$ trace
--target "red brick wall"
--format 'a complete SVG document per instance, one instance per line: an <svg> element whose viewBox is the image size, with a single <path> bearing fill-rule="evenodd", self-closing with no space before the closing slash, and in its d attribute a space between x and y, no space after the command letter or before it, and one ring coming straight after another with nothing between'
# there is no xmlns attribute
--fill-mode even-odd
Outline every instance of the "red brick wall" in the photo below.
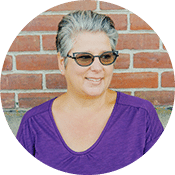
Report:
<svg viewBox="0 0 175 175"><path fill-rule="evenodd" d="M120 56L115 66L114 75L111 83L110 88L143 98L144 98L150 101L155 105L168 106L172 106L174 99L174 75L172 65L168 54L162 42L156 33L140 18L131 12L121 7L109 3L86 0L67 3L51 8L35 18L25 26L13 42L5 59L2 71L1 80L1 96L3 108L27 109L40 104L54 97L66 92L66 83L64 78L58 70L55 42L55 38L57 29L58 22L61 20L62 16L73 10L92 10L109 15L114 21L119 34L119 39L116 49L119 50Z"/></svg>

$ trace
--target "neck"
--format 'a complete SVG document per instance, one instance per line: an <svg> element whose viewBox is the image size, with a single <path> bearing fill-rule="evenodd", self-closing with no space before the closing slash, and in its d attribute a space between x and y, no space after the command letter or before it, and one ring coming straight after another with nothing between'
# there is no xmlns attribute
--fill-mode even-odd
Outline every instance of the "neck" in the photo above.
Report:
<svg viewBox="0 0 175 175"><path fill-rule="evenodd" d="M66 98L68 103L69 109L71 109L75 111L76 110L80 110L84 109L82 110L92 111L97 110L103 106L105 104L108 91L105 91L104 93L99 96L93 96L85 95L81 96L75 93L71 93L67 92L66 94Z"/></svg>

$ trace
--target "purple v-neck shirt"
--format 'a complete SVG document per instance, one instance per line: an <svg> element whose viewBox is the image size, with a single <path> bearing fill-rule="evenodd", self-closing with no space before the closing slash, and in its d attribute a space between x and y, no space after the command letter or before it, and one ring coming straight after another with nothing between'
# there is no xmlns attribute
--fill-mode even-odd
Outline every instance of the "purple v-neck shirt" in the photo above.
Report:
<svg viewBox="0 0 175 175"><path fill-rule="evenodd" d="M100 174L110 172L121 168L135 161L150 149L157 140L163 131L163 128L159 120L156 112L152 104L145 100L118 92L116 102L111 115L105 127L97 141L88 149L82 152L75 152L68 147L64 141L57 127L53 117L51 107L54 99L46 102L32 109L25 114L20 125L17 135L19 142L24 146L26 150L39 160L53 168L66 172L76 174Z"/></svg>

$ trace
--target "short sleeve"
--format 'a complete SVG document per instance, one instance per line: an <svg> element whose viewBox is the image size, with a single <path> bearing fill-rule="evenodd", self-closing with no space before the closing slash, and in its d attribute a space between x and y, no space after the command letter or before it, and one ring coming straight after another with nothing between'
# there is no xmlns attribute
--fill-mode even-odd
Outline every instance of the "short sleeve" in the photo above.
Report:
<svg viewBox="0 0 175 175"><path fill-rule="evenodd" d="M30 123L31 123L30 120L31 119L25 120L27 117L27 115L24 115L24 116L21 123L17 133L16 139L17 137L17 139L21 144L28 152L34 156L35 154L35 146L34 141L35 143L34 134L32 132L32 127Z"/></svg>
<svg viewBox="0 0 175 175"><path fill-rule="evenodd" d="M159 138L160 136L164 130L162 125L159 119L156 111L154 107L150 102L147 108L149 110L147 110L146 127L145 145L144 152L145 153L154 145Z"/></svg>

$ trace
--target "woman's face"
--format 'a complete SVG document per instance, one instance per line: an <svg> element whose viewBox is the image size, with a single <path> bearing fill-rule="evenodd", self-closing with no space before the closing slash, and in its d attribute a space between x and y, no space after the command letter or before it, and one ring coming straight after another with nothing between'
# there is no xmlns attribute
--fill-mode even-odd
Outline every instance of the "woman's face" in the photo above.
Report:
<svg viewBox="0 0 175 175"><path fill-rule="evenodd" d="M68 60L66 68L63 68L62 74L65 75L67 83L67 92L77 93L78 95L93 96L98 96L105 92L108 88L112 78L113 72L113 65L114 64L105 66L101 64L98 57L97 58L96 56L94 61L91 65L86 67L82 67L77 64L74 59L70 58L67 58ZM82 32L84 33L80 33L75 39L75 42L72 49L70 50L69 55L73 56L74 51L75 52L87 52L92 54L93 55L100 55L104 52L112 50L108 36L103 32L89 33L91 32Z"/></svg>

